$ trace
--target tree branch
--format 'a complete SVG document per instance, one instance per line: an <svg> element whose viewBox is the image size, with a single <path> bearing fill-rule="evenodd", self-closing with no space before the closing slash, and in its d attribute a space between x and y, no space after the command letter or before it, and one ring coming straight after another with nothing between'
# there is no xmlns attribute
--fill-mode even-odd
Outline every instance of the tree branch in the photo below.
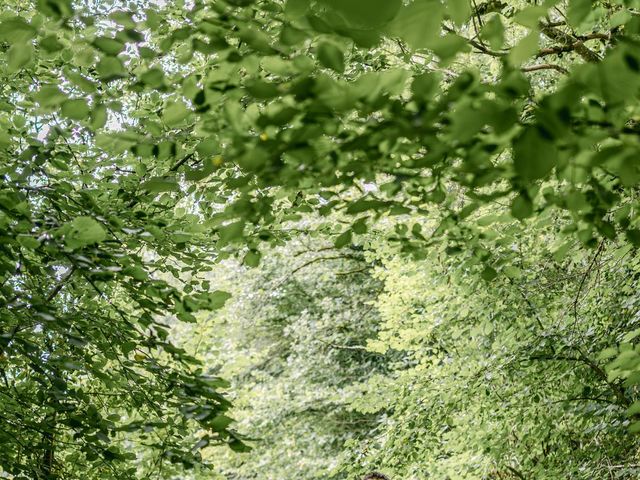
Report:
<svg viewBox="0 0 640 480"><path fill-rule="evenodd" d="M540 31L551 40L564 44L562 51L574 51L583 58L586 62L599 62L602 58L597 54L584 45L582 40L577 40L571 35L564 32L557 27L541 22L540 24Z"/></svg>
<svg viewBox="0 0 640 480"><path fill-rule="evenodd" d="M567 69L558 65L554 64L540 64L527 67L522 67L520 71L526 72L530 72L542 70L555 70L561 73L565 74L569 73Z"/></svg>

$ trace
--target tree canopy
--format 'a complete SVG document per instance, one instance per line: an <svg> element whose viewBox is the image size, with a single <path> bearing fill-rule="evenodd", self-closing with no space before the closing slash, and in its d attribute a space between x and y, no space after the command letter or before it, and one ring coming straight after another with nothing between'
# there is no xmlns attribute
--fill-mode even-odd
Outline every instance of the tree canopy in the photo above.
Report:
<svg viewBox="0 0 640 480"><path fill-rule="evenodd" d="M164 478L168 475L215 475L223 465L231 478L279 478L297 470L310 478L355 478L373 467L411 478L634 478L639 420L640 349L636 346L640 168L640 3L636 0L499 1L495 0L131 0L4 0L0 21L0 473L15 478ZM310 464L287 467L278 438L305 438ZM302 389L278 396L280 418L249 393L266 385L285 390L302 378ZM257 432L274 446L270 452L247 452L259 443ZM270 459L265 463L236 465L238 458ZM307 253L290 257L302 241ZM203 347L192 340L207 331Z"/></svg>

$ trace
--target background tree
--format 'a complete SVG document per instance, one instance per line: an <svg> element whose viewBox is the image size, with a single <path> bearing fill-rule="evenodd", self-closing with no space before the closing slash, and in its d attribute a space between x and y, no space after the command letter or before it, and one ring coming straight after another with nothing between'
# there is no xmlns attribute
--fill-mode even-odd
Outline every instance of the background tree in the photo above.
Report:
<svg viewBox="0 0 640 480"><path fill-rule="evenodd" d="M207 454L216 461L222 478L232 477L276 479L296 475L300 478L327 478L340 468L346 440L367 436L381 421L376 414L355 411L351 405L352 399L364 396L367 379L380 378L398 358L367 351L366 340L376 338L377 314L373 304L381 287L380 283L369 275L372 265L365 257L361 247L339 252L329 243L301 234L299 239L268 253L259 269L244 269L235 262L226 262L214 268L212 276L233 294L233 299L218 314L209 314L197 324L187 325L178 335L187 342L186 349L192 350L230 382L234 407L231 414L239 420L240 430L251 432L253 449L249 455L241 456L211 448Z"/></svg>

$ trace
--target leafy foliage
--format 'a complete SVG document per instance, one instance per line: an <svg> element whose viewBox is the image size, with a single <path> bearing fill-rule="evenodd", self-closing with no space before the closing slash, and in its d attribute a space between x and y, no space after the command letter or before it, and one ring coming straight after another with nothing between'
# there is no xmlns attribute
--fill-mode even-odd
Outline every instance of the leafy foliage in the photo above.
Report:
<svg viewBox="0 0 640 480"><path fill-rule="evenodd" d="M469 275L469 265L435 253L423 262L408 262L380 245L384 266L379 273L385 280L385 291L377 300L383 326L378 339L368 344L371 350L383 353L390 349L409 353L413 365L393 372L389 387L395 400L391 409L379 406L391 416L374 436L352 445L356 472L368 463L386 468L401 478L449 477L456 478L625 478L636 477L637 439L626 434L630 421L625 412L637 394L635 389L616 380L615 363L608 366L606 347L623 341L630 327L637 322L637 308L630 287L635 281L637 257L629 257L629 247L599 249L595 255L585 255L573 250L571 259L558 262L548 245L539 242L539 229L534 236L520 231L515 249L523 255L519 265L488 284L476 275ZM376 406L377 395L388 396L376 382L368 390L367 399Z"/></svg>
<svg viewBox="0 0 640 480"><path fill-rule="evenodd" d="M367 379L379 378L389 370L390 358L366 350L366 340L375 338L377 317L373 302L380 287L380 283L370 277L371 266L359 248L338 253L328 245L318 248L315 241L303 235L300 239L270 253L258 269L245 270L232 261L215 267L213 275L233 291L233 298L222 311L204 315L199 324L188 324L176 334L185 341L185 348L199 354L224 377L230 380L233 403L232 416L238 418L241 431L252 432L251 453L242 456L214 447L206 452L216 463L221 478L286 478L294 473L302 478L327 478L338 469L346 440L368 434L377 424L376 414L355 412L350 401L362 396Z"/></svg>
<svg viewBox="0 0 640 480"><path fill-rule="evenodd" d="M0 235L0 364L3 386L0 468L17 478L103 478L159 475L166 461L189 467L202 463L200 449L219 442L239 451L248 449L225 415L230 403L220 394L227 384L169 339L175 321L195 322L199 311L221 309L230 296L206 275L212 263L237 255L247 266L258 267L264 252L296 236L286 225L312 215L346 221L322 227L335 249L348 249L377 227L382 243L418 263L444 252L425 282L437 281L437 265L458 271L454 287L442 297L452 306L479 277L486 288L481 306L518 291L515 272L526 272L534 280L586 268L578 284L571 321L561 314L562 290L540 293L554 325L540 328L559 343L539 345L526 315L533 303L506 313L500 327L478 313L473 348L440 368L429 383L480 360L478 354L491 345L506 345L486 367L509 379L509 401L526 400L512 364L524 352L547 355L578 348L576 363L593 377L589 389L614 406L583 429L622 432L615 418L621 408L636 416L635 391L640 361L630 338L613 346L637 326L627 317L595 326L581 320L578 305L587 281L604 252L620 248L633 258L640 239L637 211L638 157L639 20L636 1L500 2L364 0L167 2L161 5L144 2L45 0L28 2L6 1L0 19ZM492 424L461 450L444 452L439 448L458 432L461 417L435 409L449 430L410 455L390 447L404 461L427 451L466 465L465 473L437 463L438 474L504 476L522 470L536 476L544 467L558 476L602 475L584 456L564 465L557 457L542 459L531 443L515 465L503 455L507 443L491 444L487 437L505 437L513 419ZM630 285L617 283L618 266L605 270L611 286L594 305L620 305ZM414 335L440 339L446 350L468 331L449 316L451 327L442 337L423 324ZM537 391L554 421L567 421L558 390ZM560 452L569 452L572 444L534 423L533 431ZM435 360L409 342L392 347L411 354L422 368ZM559 369L557 385L572 391L582 371ZM442 390L456 406L465 399L456 385ZM392 468L411 475L423 468L398 462ZM127 451L131 445L150 447L155 456ZM595 352L601 347L611 361L607 372ZM541 370L533 365L527 371L536 386ZM523 267L521 242L533 249ZM594 335L587 347L575 334ZM478 402L478 418L487 413L487 403ZM492 450L478 457L479 444ZM394 335L406 329L389 323Z"/></svg>

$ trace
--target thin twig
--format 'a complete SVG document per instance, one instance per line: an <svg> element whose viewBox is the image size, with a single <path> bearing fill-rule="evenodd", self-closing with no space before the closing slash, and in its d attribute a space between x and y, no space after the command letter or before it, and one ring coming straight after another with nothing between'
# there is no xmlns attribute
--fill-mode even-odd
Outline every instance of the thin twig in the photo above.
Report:
<svg viewBox="0 0 640 480"><path fill-rule="evenodd" d="M559 72L564 74L568 74L570 72L565 68L555 64L540 64L521 68L521 71L526 72L530 72L542 70L555 70Z"/></svg>

